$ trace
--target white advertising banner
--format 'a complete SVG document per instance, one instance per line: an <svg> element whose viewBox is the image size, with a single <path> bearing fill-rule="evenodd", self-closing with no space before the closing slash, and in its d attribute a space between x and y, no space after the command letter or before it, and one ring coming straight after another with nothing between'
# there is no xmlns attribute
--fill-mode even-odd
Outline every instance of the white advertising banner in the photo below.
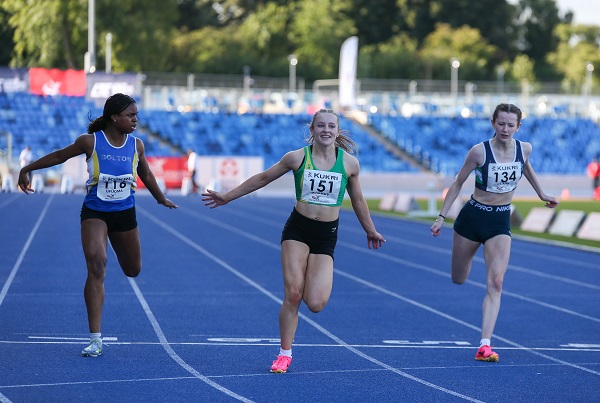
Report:
<svg viewBox="0 0 600 403"><path fill-rule="evenodd" d="M354 36L345 40L342 45L340 53L339 76L339 103L342 108L353 108L356 103L356 75L357 65L358 43L358 37Z"/></svg>

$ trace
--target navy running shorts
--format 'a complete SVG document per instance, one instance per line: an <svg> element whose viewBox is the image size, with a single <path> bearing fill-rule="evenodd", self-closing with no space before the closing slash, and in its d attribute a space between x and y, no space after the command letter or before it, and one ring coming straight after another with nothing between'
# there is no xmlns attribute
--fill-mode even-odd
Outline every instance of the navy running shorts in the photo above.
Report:
<svg viewBox="0 0 600 403"><path fill-rule="evenodd" d="M480 203L471 197L469 201L464 205L454 223L454 230L460 235L475 242L479 242L483 244L489 239L498 235L506 235L511 236L510 225L510 215L511 213L510 204L501 206L491 206Z"/></svg>

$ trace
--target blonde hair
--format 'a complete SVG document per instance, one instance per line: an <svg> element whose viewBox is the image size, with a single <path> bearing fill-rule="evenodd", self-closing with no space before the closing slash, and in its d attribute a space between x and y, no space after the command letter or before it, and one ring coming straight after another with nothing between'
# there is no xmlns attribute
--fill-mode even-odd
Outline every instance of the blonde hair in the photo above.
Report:
<svg viewBox="0 0 600 403"><path fill-rule="evenodd" d="M310 130L310 135L306 142L309 144L314 144L314 137L312 133L312 129L314 128L314 122L316 117L320 114L328 113L332 114L336 117L337 121L338 131L335 141L335 146L338 147L351 154L355 153L358 154L358 147L354 141L349 137L349 130L341 130L339 126L340 124L340 120L338 114L334 110L330 109L320 109L314 114L310 123L308 126Z"/></svg>

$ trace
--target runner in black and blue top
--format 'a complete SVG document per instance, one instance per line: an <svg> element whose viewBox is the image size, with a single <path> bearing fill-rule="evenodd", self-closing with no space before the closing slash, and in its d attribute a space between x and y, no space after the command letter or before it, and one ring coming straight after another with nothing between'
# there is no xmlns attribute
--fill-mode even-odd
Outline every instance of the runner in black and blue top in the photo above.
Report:
<svg viewBox="0 0 600 403"><path fill-rule="evenodd" d="M510 255L511 241L510 223L511 203L515 189L523 174L548 208L555 208L559 203L554 197L546 195L541 188L536 175L529 162L532 147L530 143L520 141L512 138L521 126L522 111L514 105L504 103L497 106L492 116L491 123L495 133L492 139L476 145L471 148L459 173L446 194L439 217L431 227L432 234L438 237L448 212L458 196L464 183L471 173L475 170L475 188L470 200L462 208L454 224L454 232L451 269L452 281L457 284L463 284L467 279L471 269L472 260L480 245L484 244L484 257L487 268L487 292L483 302L482 327L480 346L476 354L475 360L498 362L500 356L491 349L491 338L499 312L502 286Z"/></svg>
<svg viewBox="0 0 600 403"><path fill-rule="evenodd" d="M339 211L346 189L358 219L366 233L368 247L379 248L385 240L376 230L358 180L359 164L357 158L349 154L356 149L356 145L339 127L339 119L335 111L322 109L316 112L309 126L310 133L309 146L289 152L277 163L265 171L253 176L234 189L224 194L209 190L203 194L203 201L211 208L218 207L261 188L290 171L294 172L297 202L282 231L281 244L281 254L284 282L284 299L279 316L281 343L278 358L271 364L271 372L286 373L292 359L292 344L298 323L298 310L302 300L312 312L319 312L325 307L331 294L333 277L333 257L337 239Z"/></svg>
<svg viewBox="0 0 600 403"><path fill-rule="evenodd" d="M34 192L30 187L29 172L61 164L69 159L82 154L86 154L89 177L86 183L86 194L81 211L81 229L82 243L88 272L84 293L87 310L90 335L90 345L82 350L82 355L94 357L102 354L101 322L104 297L104 279L106 271L106 251L109 240L115 252L122 270L129 277L136 277L140 273L142 263L140 237L136 219L134 194L136 181L138 176L158 203L170 208L178 207L165 197L149 167L145 157L143 142L130 134L136 129L138 121L138 110L134 99L124 94L115 94L107 99L102 115L88 125L88 134L82 134L71 145L46 155L21 169L17 185L27 194Z"/></svg>

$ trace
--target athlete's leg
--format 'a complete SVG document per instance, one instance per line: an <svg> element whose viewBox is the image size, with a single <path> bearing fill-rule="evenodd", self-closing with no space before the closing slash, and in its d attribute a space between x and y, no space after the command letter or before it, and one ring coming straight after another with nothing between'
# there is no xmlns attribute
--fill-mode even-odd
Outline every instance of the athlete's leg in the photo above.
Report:
<svg viewBox="0 0 600 403"><path fill-rule="evenodd" d="M463 284L467 279L471 269L472 260L480 245L481 244L459 235L455 230L453 238L453 243L451 263L451 277L453 282L457 284Z"/></svg>
<svg viewBox="0 0 600 403"><path fill-rule="evenodd" d="M279 318L279 322L281 342L281 348L285 350L291 349L298 322L298 310L303 298L305 276L309 254L309 246L303 243L293 240L286 240L281 243L281 256L284 286L284 300L280 310Z"/></svg>
<svg viewBox="0 0 600 403"><path fill-rule="evenodd" d="M507 235L498 235L486 241L484 247L484 257L486 262L487 272L487 289L483 304L482 339L491 339L500 308L503 280L507 269L510 256L511 242L511 237Z"/></svg>
<svg viewBox="0 0 600 403"><path fill-rule="evenodd" d="M108 234L112 247L114 250L122 270L125 275L129 277L135 277L139 275L142 267L141 248L140 236L138 227L131 230L122 232L111 232Z"/></svg>
<svg viewBox="0 0 600 403"><path fill-rule="evenodd" d="M107 227L105 222L99 219L85 219L81 224L81 236L83 249L88 273L84 289L84 294L88 317L88 321L90 333L100 333L102 312L104 300L104 281L106 270Z"/></svg>
<svg viewBox="0 0 600 403"><path fill-rule="evenodd" d="M321 311L327 303L331 294L333 278L333 257L323 254L310 254L308 260L308 264L305 275L305 282L303 298L307 306L311 311L316 313Z"/></svg>

